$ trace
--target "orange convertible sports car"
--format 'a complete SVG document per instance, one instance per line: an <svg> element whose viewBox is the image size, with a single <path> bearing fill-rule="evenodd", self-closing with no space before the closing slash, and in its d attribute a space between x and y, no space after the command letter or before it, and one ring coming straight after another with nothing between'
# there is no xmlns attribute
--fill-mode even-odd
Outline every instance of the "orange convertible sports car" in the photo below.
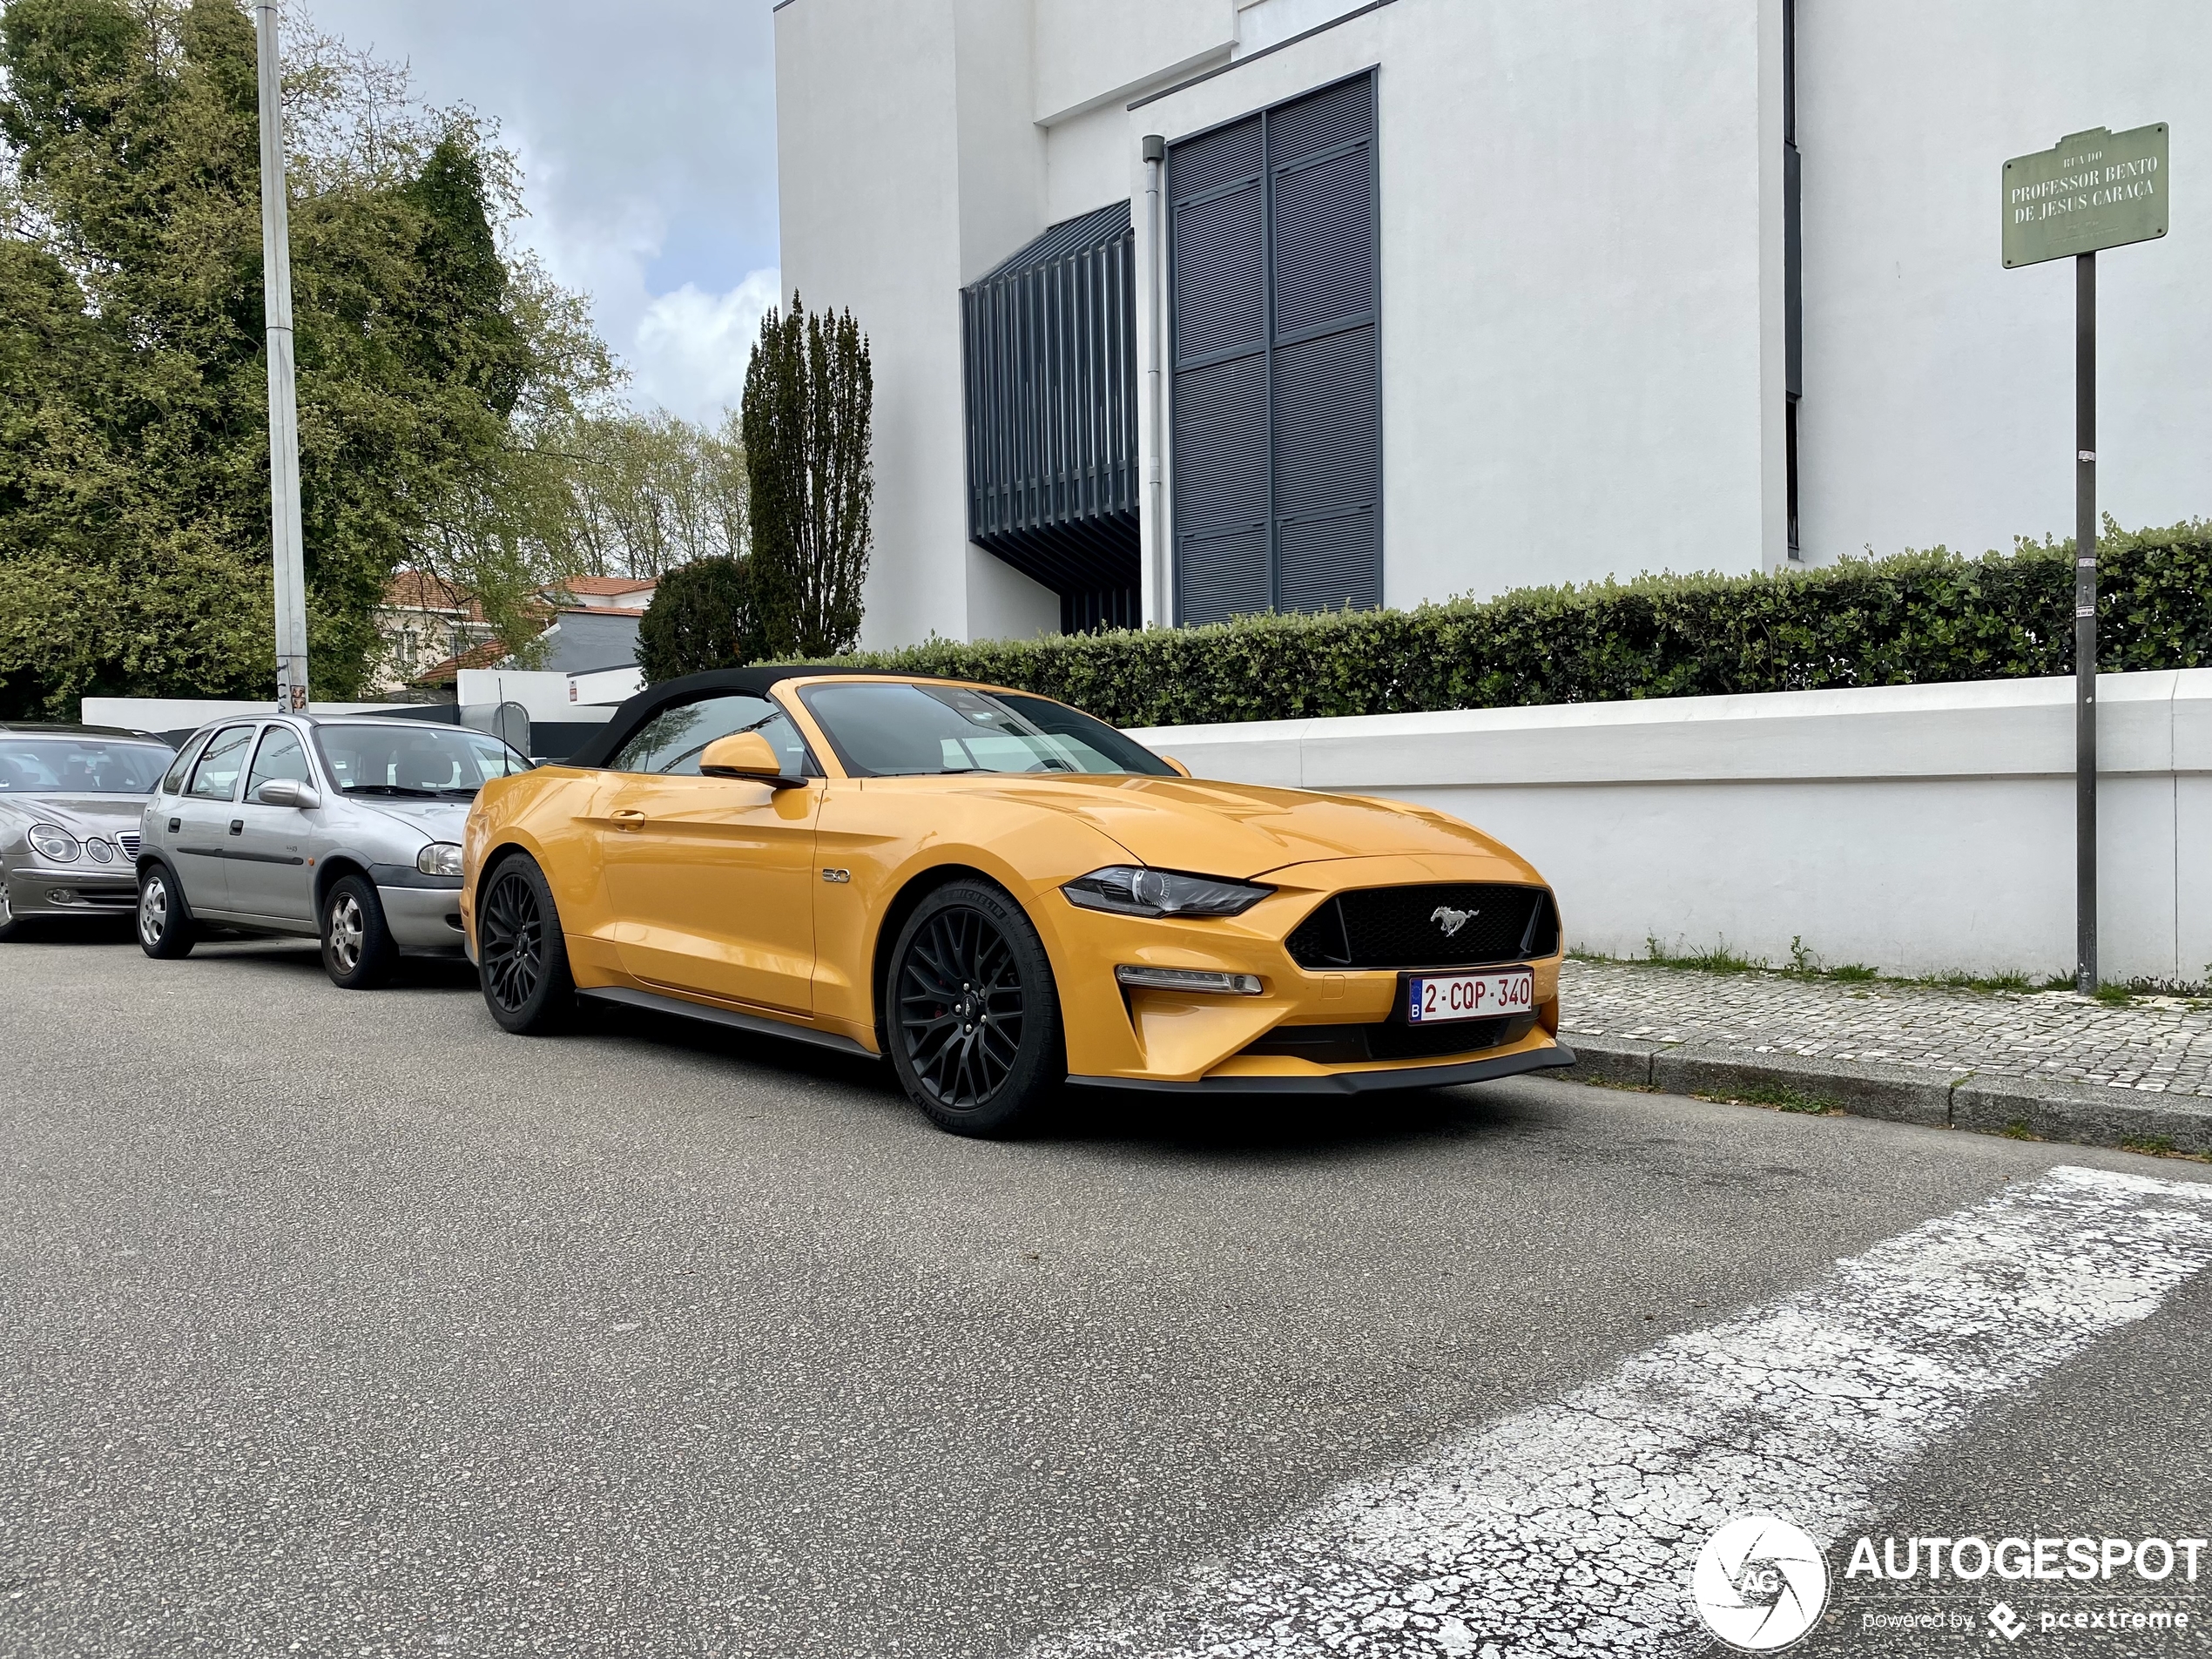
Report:
<svg viewBox="0 0 2212 1659"><path fill-rule="evenodd" d="M1062 1082L1196 1093L1389 1090L1478 1081L1573 1062L1556 1041L1561 927L1552 894L1527 862L1447 815L1384 800L1199 780L1089 715L1029 693L928 678L787 665L705 673L649 687L571 761L489 782L467 820L462 915L492 1015L512 1032L558 1029L582 995L888 1058L914 1101L944 1129L1005 1133Z"/></svg>

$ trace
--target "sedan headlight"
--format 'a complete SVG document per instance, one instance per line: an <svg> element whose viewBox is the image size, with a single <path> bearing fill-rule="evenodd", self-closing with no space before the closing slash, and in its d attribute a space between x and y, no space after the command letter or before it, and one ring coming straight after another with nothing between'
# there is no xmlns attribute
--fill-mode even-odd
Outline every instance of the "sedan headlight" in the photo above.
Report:
<svg viewBox="0 0 2212 1659"><path fill-rule="evenodd" d="M417 871L427 875L456 877L462 874L462 848L458 843L435 842L424 846L417 854L416 864Z"/></svg>
<svg viewBox="0 0 2212 1659"><path fill-rule="evenodd" d="M1271 893L1271 888L1217 878L1135 867L1108 867L1065 884L1062 890L1072 903L1087 908L1133 916L1233 916L1248 909Z"/></svg>
<svg viewBox="0 0 2212 1659"><path fill-rule="evenodd" d="M28 839L33 849L43 858L53 862L64 863L75 860L79 855L80 843L65 831L53 825L42 823L34 826L29 832Z"/></svg>

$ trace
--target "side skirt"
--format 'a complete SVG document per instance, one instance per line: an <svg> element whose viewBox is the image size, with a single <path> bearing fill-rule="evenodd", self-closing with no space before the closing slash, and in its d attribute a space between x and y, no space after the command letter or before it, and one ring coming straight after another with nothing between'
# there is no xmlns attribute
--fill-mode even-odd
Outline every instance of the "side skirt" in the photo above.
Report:
<svg viewBox="0 0 2212 1659"><path fill-rule="evenodd" d="M709 1005L626 988L581 988L577 994L581 998L705 1022L758 1035L794 1041L873 1060L880 1059L852 1038Z"/></svg>

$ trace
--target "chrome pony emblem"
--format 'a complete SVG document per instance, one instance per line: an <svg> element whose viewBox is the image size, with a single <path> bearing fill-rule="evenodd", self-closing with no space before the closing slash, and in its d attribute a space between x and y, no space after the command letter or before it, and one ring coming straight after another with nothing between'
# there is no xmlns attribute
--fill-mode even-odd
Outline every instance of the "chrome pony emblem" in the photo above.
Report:
<svg viewBox="0 0 2212 1659"><path fill-rule="evenodd" d="M1430 921L1439 926L1447 939L1454 936L1470 921L1480 914L1479 910L1460 910L1440 906L1433 912Z"/></svg>

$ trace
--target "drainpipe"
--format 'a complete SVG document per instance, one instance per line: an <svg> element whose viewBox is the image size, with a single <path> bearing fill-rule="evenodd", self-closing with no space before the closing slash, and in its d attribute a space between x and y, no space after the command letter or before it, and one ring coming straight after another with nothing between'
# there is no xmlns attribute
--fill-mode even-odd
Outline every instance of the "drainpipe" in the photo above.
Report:
<svg viewBox="0 0 2212 1659"><path fill-rule="evenodd" d="M1150 302L1150 321L1147 369L1150 430L1147 471L1152 532L1151 565L1153 607L1148 621L1170 626L1174 617L1169 587L1168 529L1163 515L1163 415L1162 396L1163 268L1164 261L1161 194L1164 159L1164 138L1156 134L1143 138L1143 155L1146 170L1146 206L1150 253L1147 277Z"/></svg>

